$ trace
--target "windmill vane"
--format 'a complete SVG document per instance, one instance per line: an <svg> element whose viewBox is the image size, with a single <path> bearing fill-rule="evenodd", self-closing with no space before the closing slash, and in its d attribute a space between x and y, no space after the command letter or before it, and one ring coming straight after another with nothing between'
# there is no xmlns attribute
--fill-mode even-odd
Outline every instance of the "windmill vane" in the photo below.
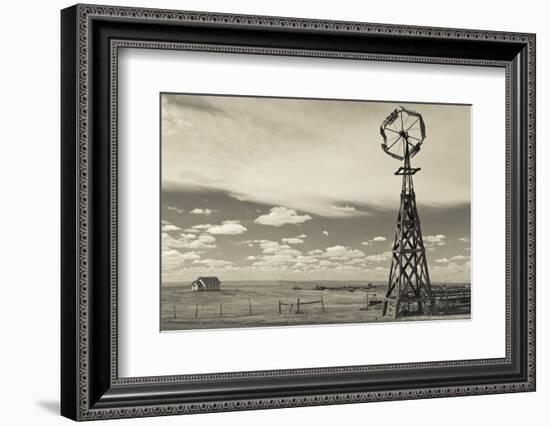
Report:
<svg viewBox="0 0 550 426"><path fill-rule="evenodd" d="M382 148L387 154L396 159L403 160L406 155L413 157L419 150L426 136L425 125L422 116L417 112L400 106L399 109L394 110L382 123L380 127L380 132L383 139Z"/></svg>

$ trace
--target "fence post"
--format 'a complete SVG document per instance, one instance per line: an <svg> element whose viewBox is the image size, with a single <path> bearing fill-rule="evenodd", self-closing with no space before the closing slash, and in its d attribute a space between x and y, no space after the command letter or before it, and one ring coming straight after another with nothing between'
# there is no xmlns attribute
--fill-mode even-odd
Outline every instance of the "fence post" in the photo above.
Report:
<svg viewBox="0 0 550 426"><path fill-rule="evenodd" d="M299 314L300 312L300 298L297 298L297 306L296 313Z"/></svg>
<svg viewBox="0 0 550 426"><path fill-rule="evenodd" d="M291 303L289 309L289 313L291 313L292 312L293 304L294 303Z"/></svg>
<svg viewBox="0 0 550 426"><path fill-rule="evenodd" d="M173 319L176 319L176 305L173 305Z"/></svg>
<svg viewBox="0 0 550 426"><path fill-rule="evenodd" d="M368 311L369 305L369 294L368 292L365 298L365 311Z"/></svg>
<svg viewBox="0 0 550 426"><path fill-rule="evenodd" d="M323 298L321 295L321 300L320 298L322 307L322 312L325 312L325 307Z"/></svg>
<svg viewBox="0 0 550 426"><path fill-rule="evenodd" d="M252 315L252 308L251 299L249 296L248 300L249 304L249 315Z"/></svg>
<svg viewBox="0 0 550 426"><path fill-rule="evenodd" d="M195 318L198 318L198 304L196 304L195 314Z"/></svg>
<svg viewBox="0 0 550 426"><path fill-rule="evenodd" d="M279 301L278 304L278 310L280 316L282 314L281 309L281 301Z"/></svg>
<svg viewBox="0 0 550 426"><path fill-rule="evenodd" d="M222 305L221 301L219 307L220 317L224 316L223 315Z"/></svg>

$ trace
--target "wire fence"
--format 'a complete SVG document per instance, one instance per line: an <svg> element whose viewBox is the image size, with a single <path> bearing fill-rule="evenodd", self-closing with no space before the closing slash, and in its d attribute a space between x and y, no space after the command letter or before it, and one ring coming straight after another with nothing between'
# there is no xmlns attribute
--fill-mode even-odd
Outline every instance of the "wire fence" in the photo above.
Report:
<svg viewBox="0 0 550 426"><path fill-rule="evenodd" d="M348 311L375 311L382 310L385 299L385 294L381 292L371 293L367 292L351 297L344 297L340 295L321 295L317 298L300 297L290 298L270 298L264 297L256 298L250 297L225 299L221 301L213 301L203 300L197 303L171 303L163 300L162 309L162 318L169 320L191 320L261 316L284 316L306 314L336 314ZM466 313L470 311L471 296L469 288L449 289L439 288L432 291L435 303L435 315L449 315L457 313Z"/></svg>
<svg viewBox="0 0 550 426"><path fill-rule="evenodd" d="M253 316L267 316L274 315L283 316L288 315L337 313L351 310L364 311L378 309L382 301L372 296L366 295L355 299L342 301L337 298L331 300L321 296L317 299L299 297L290 299L288 298L270 301L260 300L256 301L252 298L214 302L189 303L183 304L163 303L162 310L163 319L186 320L213 318L223 318Z"/></svg>

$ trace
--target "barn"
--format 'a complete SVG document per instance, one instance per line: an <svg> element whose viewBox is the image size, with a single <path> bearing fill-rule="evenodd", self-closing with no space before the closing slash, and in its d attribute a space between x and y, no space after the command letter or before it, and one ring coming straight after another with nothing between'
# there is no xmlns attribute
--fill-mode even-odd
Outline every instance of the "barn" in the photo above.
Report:
<svg viewBox="0 0 550 426"><path fill-rule="evenodd" d="M191 287L192 291L215 291L221 289L221 282L217 277L213 276L214 277L199 277L194 281L192 282Z"/></svg>

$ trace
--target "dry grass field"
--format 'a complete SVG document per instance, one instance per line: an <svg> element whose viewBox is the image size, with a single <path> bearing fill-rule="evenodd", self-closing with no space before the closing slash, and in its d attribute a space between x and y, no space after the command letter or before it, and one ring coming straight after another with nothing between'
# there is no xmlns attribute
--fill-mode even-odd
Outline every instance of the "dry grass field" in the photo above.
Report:
<svg viewBox="0 0 550 426"><path fill-rule="evenodd" d="M161 299L161 331L272 326L318 324L359 323L383 321L388 321L388 318L382 318L381 301L384 295L385 283L373 283L367 287L366 283L334 281L313 282L267 281L236 281L222 283L221 291L206 291L192 292L188 283L163 285ZM405 317L398 320L457 319L469 318L469 307L450 307L438 309L437 315ZM456 288L460 285L446 284L446 288Z"/></svg>

